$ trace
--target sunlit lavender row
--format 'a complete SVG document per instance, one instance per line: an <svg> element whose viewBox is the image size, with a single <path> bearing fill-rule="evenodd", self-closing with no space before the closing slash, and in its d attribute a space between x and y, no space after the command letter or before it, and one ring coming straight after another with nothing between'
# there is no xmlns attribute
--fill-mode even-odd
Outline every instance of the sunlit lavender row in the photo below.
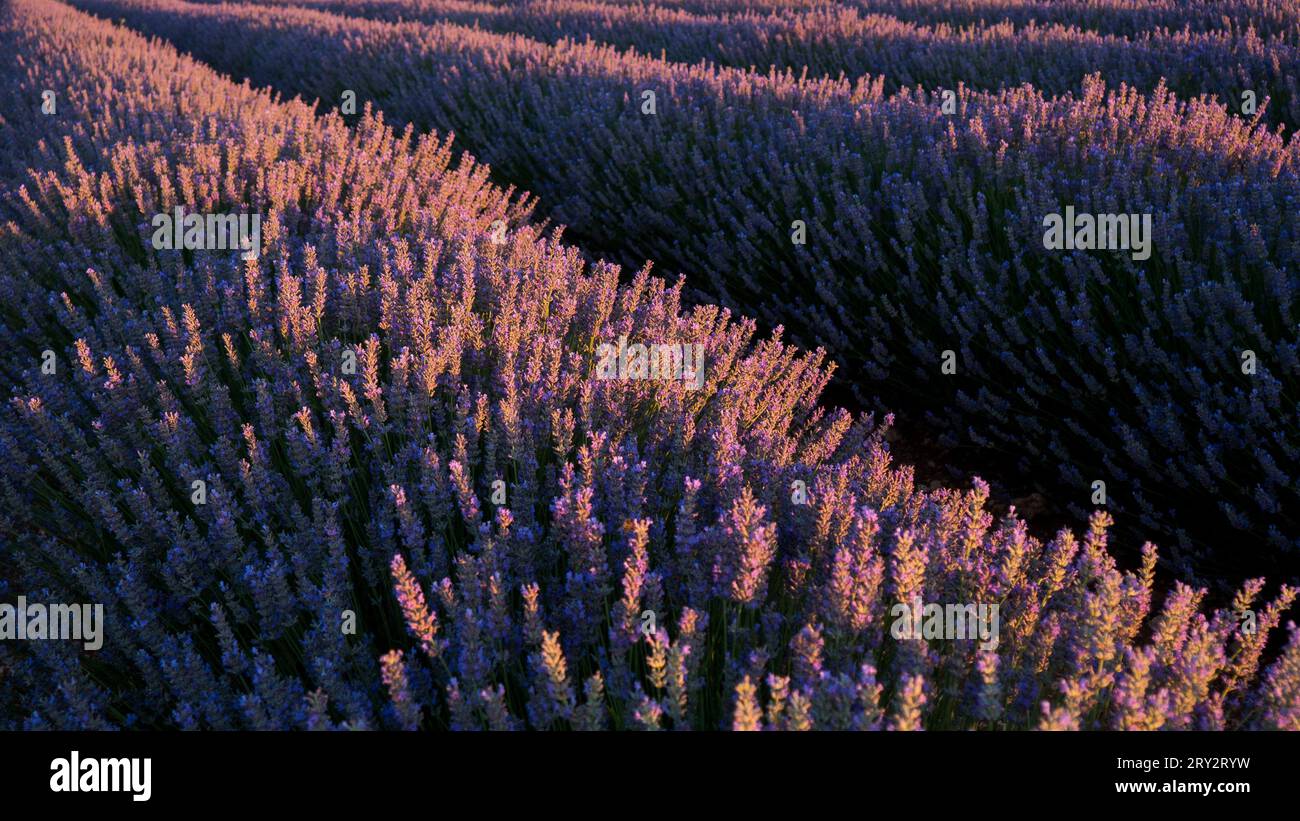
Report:
<svg viewBox="0 0 1300 821"><path fill-rule="evenodd" d="M223 70L337 107L348 92L401 121L452 132L501 176L538 194L546 212L588 247L635 266L646 260L687 275L698 293L790 330L796 341L826 347L864 404L901 409L939 433L942 444L994 452L1081 519L1100 501L1170 545L1173 563L1187 578L1231 576L1234 561L1292 568L1300 536L1300 403L1295 294L1300 283L1300 182L1295 141L1214 105L1087 82L1080 94L1048 99L1032 88L952 97L913 89L886 97L878 81L816 80L672 63L591 44L554 45L447 25L391 24L293 9L197 5L169 0L76 0L79 5L166 37ZM1145 251L1052 248L1044 225L1078 212L1146 222Z"/></svg>
<svg viewBox="0 0 1300 821"><path fill-rule="evenodd" d="M959 84L991 90L1030 83L1047 95L1078 89L1086 76L1097 71L1112 85L1124 82L1148 92L1162 82L1185 98L1209 93L1239 112L1243 93L1249 90L1256 102L1272 98L1264 119L1294 127L1300 120L1297 96L1300 48L1260 38L1255 32L1142 32L1131 37L1103 35L1069 26L1001 24L958 29L945 25L931 27L833 5L785 15L758 12L703 16L664 7L615 6L589 0L550 0L498 6L460 0L275 0L255 5L293 6L390 21L448 22L503 33L518 33L546 42L585 38L680 62L706 61L742 68L807 70L814 75L883 75L887 92L912 85L955 87Z"/></svg>
<svg viewBox="0 0 1300 821"><path fill-rule="evenodd" d="M890 460L882 425L816 404L830 374L820 353L803 353L714 307L682 308L680 286L595 263L529 221L529 204L486 183L483 170L436 136L399 135L369 115L352 124L233 84L168 48L45 0L13 0L0 13L0 114L8 129L0 240L0 342L12 395L0 412L0 534L3 598L104 604L103 646L91 652L61 641L0 642L0 726L31 728L548 728L553 729L1300 728L1300 634L1265 652L1297 591L1249 581L1227 608L1206 608L1204 592L1160 579L1152 545L1135 571L1121 571L1108 553L1106 513L1096 512L1086 534L1037 541L1013 515L997 521L986 510L988 488L925 491ZM159 250L151 218L174 208L261 215L261 248L247 260L235 251ZM645 380L602 372L599 351L623 341L701 346L705 378ZM910 633L895 610L923 604L981 613L977 637Z"/></svg>

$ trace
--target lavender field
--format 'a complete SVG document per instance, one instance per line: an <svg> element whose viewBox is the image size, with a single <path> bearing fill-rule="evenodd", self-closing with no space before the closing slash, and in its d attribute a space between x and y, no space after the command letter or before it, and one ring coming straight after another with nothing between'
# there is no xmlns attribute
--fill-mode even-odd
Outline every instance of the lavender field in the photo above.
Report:
<svg viewBox="0 0 1300 821"><path fill-rule="evenodd" d="M1300 8L1285 0L330 0L0 0L0 609L0 730L232 729L513 730L1300 730L1300 141Z"/></svg>

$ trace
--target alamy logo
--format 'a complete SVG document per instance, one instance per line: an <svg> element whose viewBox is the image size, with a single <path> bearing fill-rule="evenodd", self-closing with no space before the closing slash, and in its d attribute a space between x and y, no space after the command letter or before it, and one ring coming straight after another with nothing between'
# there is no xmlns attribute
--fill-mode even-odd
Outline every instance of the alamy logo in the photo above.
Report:
<svg viewBox="0 0 1300 821"><path fill-rule="evenodd" d="M34 603L28 604L24 596L18 596L17 605L0 603L0 640L64 640L83 641L85 650L93 651L102 648L103 604L48 604Z"/></svg>
<svg viewBox="0 0 1300 821"><path fill-rule="evenodd" d="M704 358L703 345L699 343L689 344L649 344L635 343L628 346L626 336L620 336L617 346L607 343L598 346L597 355L596 378L601 380L616 379L645 380L678 380L689 383L688 387L698 389L704 385Z"/></svg>
<svg viewBox="0 0 1300 821"><path fill-rule="evenodd" d="M152 247L157 250L243 250L242 258L246 260L258 259L261 247L260 214L215 214L185 213L183 206L176 206L172 214L160 213L155 216L151 223L155 230L152 237Z"/></svg>
<svg viewBox="0 0 1300 821"><path fill-rule="evenodd" d="M999 638L999 604L925 604L917 597L911 604L900 602L891 607L891 614L894 618L890 633L897 640L921 639L962 640L980 640L982 649L996 649Z"/></svg>
<svg viewBox="0 0 1300 821"><path fill-rule="evenodd" d="M55 758L51 763L50 789L54 792L130 792L136 802L148 801L151 796L151 759L125 758L110 759L80 758L78 751L73 750L68 758Z"/></svg>
<svg viewBox="0 0 1300 821"><path fill-rule="evenodd" d="M1142 261L1150 259L1152 239L1152 217L1151 213L1139 214L1076 214L1073 206L1066 206L1064 217L1055 213L1044 216L1043 224L1046 229L1043 240L1044 248L1051 250L1131 250L1133 260Z"/></svg>

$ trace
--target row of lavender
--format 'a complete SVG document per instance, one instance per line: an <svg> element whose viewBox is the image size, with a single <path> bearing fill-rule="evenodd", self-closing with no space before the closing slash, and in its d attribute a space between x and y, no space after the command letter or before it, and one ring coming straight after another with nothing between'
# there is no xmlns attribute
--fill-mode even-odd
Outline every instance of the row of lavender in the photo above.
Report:
<svg viewBox="0 0 1300 821"><path fill-rule="evenodd" d="M1103 33L1133 35L1159 28L1200 31L1230 28L1242 31L1253 27L1263 36L1282 35L1292 43L1300 42L1300 10L1289 0L594 0L605 5L632 8L658 7L695 14L741 14L754 11L776 14L790 14L830 6L852 6L869 13L887 14L922 23L949 23L959 25L1011 21L1019 25L1060 23ZM478 0L485 5L511 5L515 0ZM438 0L403 0L412 3Z"/></svg>
<svg viewBox="0 0 1300 821"><path fill-rule="evenodd" d="M1071 25L1002 24L959 29L946 25L927 26L835 5L791 14L751 13L704 16L669 8L608 5L590 0L536 0L515 5L495 5L459 0L262 0L258 5L294 6L388 21L448 22L503 33L519 33L548 43L564 38L596 41L688 64L704 60L727 66L807 70L815 75L883 75L887 91L914 85L995 89L1030 83L1041 92L1052 95L1078 89L1085 76L1098 71L1112 86L1123 82L1149 92L1163 81L1183 98L1211 94L1241 112L1247 90L1245 109L1252 114L1266 97L1271 99L1265 118L1293 129L1300 123L1300 46L1262 39L1254 32L1189 32L1143 31L1130 37L1082 31Z"/></svg>
<svg viewBox="0 0 1300 821"><path fill-rule="evenodd" d="M480 166L454 162L447 142L398 135L368 116L354 127L235 85L170 50L46 0L12 0L0 20L0 109L21 176L4 179L0 277L4 380L18 384L0 412L0 593L37 602L95 602L104 605L102 645L90 652L63 641L0 642L0 724L27 727L684 727L914 729L924 727L1300 728L1300 632L1271 663L1262 654L1296 590L1262 601L1263 581L1246 584L1230 608L1203 612L1204 593L1178 585L1156 606L1154 547L1137 573L1121 572L1107 552L1106 515L1098 513L1082 541L1065 532L1043 545L1012 516L996 523L984 509L988 490L923 492L889 462L881 428L816 405L829 374L819 354L803 354L712 307L682 311L681 290L644 275L620 287L617 268L595 264L527 224L527 205L485 184ZM260 255L156 249L149 217L179 204L196 212L255 211L265 224ZM593 348L618 337L701 344L708 372L703 384L599 378ZM885 614L921 602L996 608L979 640L902 636Z"/></svg>
<svg viewBox="0 0 1300 821"><path fill-rule="evenodd" d="M957 25L1008 20L1021 26L1030 23L1074 25L1092 31L1130 36L1155 29L1209 31L1225 28L1241 32L1253 27L1263 37L1281 36L1291 43L1300 43L1300 8L1288 0L849 0L858 8L918 22L945 22ZM672 7L700 4L699 8L708 8L715 0L654 0ZM774 6L783 6L791 0L772 0ZM768 0L756 0L759 6L767 5Z"/></svg>
<svg viewBox="0 0 1300 821"><path fill-rule="evenodd" d="M1030 88L992 95L963 92L948 114L941 96L914 90L886 98L878 83L807 79L670 63L591 44L555 46L448 25L390 24L293 9L197 5L169 0L78 0L78 5L163 36L225 71L333 104L351 93L400 121L454 132L498 173L538 194L549 213L591 248L635 265L645 259L690 273L699 291L831 350L862 400L919 413L952 444L986 446L1079 508L1103 502L1170 542L1181 573L1215 542L1230 541L1239 560L1292 554L1300 540L1300 442L1297 290L1300 286L1300 145L1211 105L1106 88L1094 79L1079 96L1048 100ZM1147 253L1049 250L1045 224L1080 214L1146 223ZM1178 523L1207 510L1190 533Z"/></svg>

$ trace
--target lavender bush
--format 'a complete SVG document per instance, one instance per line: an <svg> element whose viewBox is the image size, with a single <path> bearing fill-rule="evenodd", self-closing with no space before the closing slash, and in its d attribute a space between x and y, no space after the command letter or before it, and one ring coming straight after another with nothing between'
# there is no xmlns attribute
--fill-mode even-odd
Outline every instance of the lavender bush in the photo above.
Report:
<svg viewBox="0 0 1300 821"><path fill-rule="evenodd" d="M1207 609L1204 590L1156 583L1156 548L1145 545L1140 569L1122 571L1108 552L1108 515L1096 512L1085 536L1035 540L1013 513L997 521L986 510L988 488L921 490L890 458L882 424L817 404L831 373L821 352L804 353L715 307L682 308L683 285L593 264L530 218L531 203L487 182L485 170L436 135L398 134L367 110L354 125L231 82L169 48L47 0L12 0L0 13L0 115L7 128L0 240L0 374L10 395L0 415L0 575L4 593L105 604L105 645L92 655L67 642L0 642L0 725L9 728L858 728L1300 728L1300 634L1270 662L1264 649L1297 592L1286 585L1265 599L1263 579L1245 583L1229 607ZM148 217L181 202L197 211L256 211L265 221L260 255L155 249ZM699 388L684 380L601 378L595 351L619 337L703 345L708 376ZM992 642L896 637L887 615L899 604L918 601L999 605L1002 629ZM57 113L40 114L43 89L58 89Z"/></svg>
<svg viewBox="0 0 1300 821"><path fill-rule="evenodd" d="M634 266L647 258L691 274L694 293L791 329L794 341L831 350L863 404L901 408L939 432L940 444L994 451L1084 519L1100 480L1108 508L1169 541L1172 564L1187 579L1240 575L1232 565L1245 559L1292 578L1300 539L1300 467L1296 295L1300 188L1296 141L1206 101L1181 101L1162 88L1146 95L1090 78L1079 93L1050 99L1031 87L982 94L960 88L946 113L943 94L910 88L886 97L880 79L816 79L667 62L589 43L547 44L453 26L356 20L299 9L190 4L171 0L76 0L81 5L166 37L224 70L294 93L336 102L348 89L402 122L454 132L500 175L536 192L550 215L590 248ZM1152 215L1151 257L1045 250L1044 219L1068 208L1087 213ZM655 114L646 114L645 91L656 92Z"/></svg>

